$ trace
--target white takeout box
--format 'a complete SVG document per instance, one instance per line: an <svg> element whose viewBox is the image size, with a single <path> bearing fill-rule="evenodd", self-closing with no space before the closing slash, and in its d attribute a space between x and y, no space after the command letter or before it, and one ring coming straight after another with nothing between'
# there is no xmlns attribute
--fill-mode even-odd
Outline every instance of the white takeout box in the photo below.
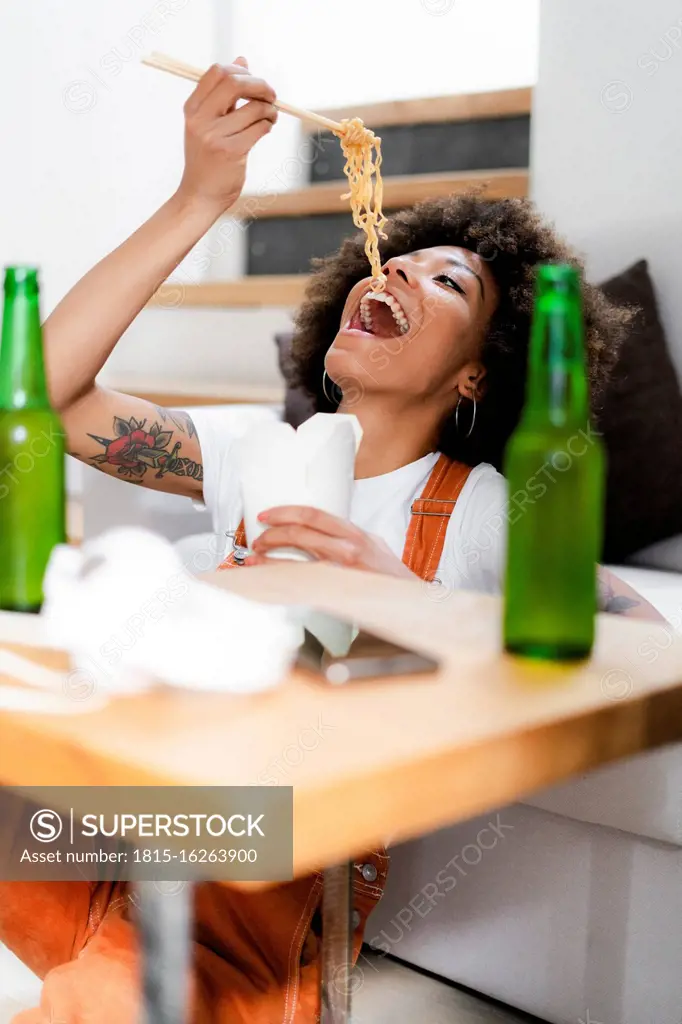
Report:
<svg viewBox="0 0 682 1024"><path fill-rule="evenodd" d="M258 514L270 508L287 505L311 506L342 518L349 518L354 480L355 460L363 432L355 415L318 413L301 425L297 430L282 422L268 422L259 425L235 441L233 451L240 476L247 543L250 547L268 526L258 520ZM269 553L271 557L308 560L303 552L292 548Z"/></svg>

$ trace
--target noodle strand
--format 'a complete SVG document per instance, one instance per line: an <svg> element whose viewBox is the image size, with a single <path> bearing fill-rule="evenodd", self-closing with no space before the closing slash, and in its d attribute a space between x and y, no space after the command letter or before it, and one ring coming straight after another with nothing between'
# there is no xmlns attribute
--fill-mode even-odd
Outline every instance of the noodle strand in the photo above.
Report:
<svg viewBox="0 0 682 1024"><path fill-rule="evenodd" d="M354 224L366 234L365 250L372 270L372 290L377 292L385 289L386 277L382 272L378 238L387 239L382 230L387 220L382 211L383 194L381 138L365 126L360 117L341 121L343 131L335 132L339 139L346 162L344 168L351 190L341 198L350 200Z"/></svg>

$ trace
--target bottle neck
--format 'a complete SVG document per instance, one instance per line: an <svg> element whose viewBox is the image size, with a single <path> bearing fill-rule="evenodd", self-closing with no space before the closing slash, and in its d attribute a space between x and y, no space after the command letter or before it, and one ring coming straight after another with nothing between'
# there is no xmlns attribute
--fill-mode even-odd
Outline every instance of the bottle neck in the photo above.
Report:
<svg viewBox="0 0 682 1024"><path fill-rule="evenodd" d="M19 288L13 293L6 291L2 328L2 338L0 348L0 409L37 408L50 407L46 380L38 293Z"/></svg>
<svg viewBox="0 0 682 1024"><path fill-rule="evenodd" d="M525 422L560 427L585 423L589 416L589 391L586 373L581 305L574 296L550 291L539 297L536 306L532 330L529 360L528 388L524 414Z"/></svg>

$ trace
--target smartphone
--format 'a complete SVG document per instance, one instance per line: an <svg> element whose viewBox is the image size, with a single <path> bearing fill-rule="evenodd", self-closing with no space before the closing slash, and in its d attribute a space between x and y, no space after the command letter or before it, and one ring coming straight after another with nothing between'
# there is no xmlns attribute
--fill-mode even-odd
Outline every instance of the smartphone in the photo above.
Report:
<svg viewBox="0 0 682 1024"><path fill-rule="evenodd" d="M440 663L435 659L421 652L381 638L346 621L315 612L305 614L301 624L303 628L303 641L299 649L297 661L298 665L324 678L331 684L340 685L355 680L433 672L439 669Z"/></svg>

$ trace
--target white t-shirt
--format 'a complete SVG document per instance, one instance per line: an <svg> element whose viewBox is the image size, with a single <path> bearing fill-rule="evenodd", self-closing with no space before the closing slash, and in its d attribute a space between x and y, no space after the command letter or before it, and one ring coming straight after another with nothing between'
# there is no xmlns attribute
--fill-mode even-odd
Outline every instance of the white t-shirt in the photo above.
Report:
<svg viewBox="0 0 682 1024"><path fill-rule="evenodd" d="M480 464L472 470L458 498L447 528L443 552L436 578L448 589L466 589L497 594L500 590L504 561L507 493L505 479L489 464ZM438 457L438 453L433 453L389 473L355 481L350 518L358 527L383 539L397 557L402 558L411 512L412 502L420 497ZM239 476L231 456L231 446L234 435L217 414L206 415L197 409L192 414L201 445L204 474L204 504L212 516L214 529L219 536L233 535L242 519L242 503ZM226 554L231 550L231 543L226 539Z"/></svg>

